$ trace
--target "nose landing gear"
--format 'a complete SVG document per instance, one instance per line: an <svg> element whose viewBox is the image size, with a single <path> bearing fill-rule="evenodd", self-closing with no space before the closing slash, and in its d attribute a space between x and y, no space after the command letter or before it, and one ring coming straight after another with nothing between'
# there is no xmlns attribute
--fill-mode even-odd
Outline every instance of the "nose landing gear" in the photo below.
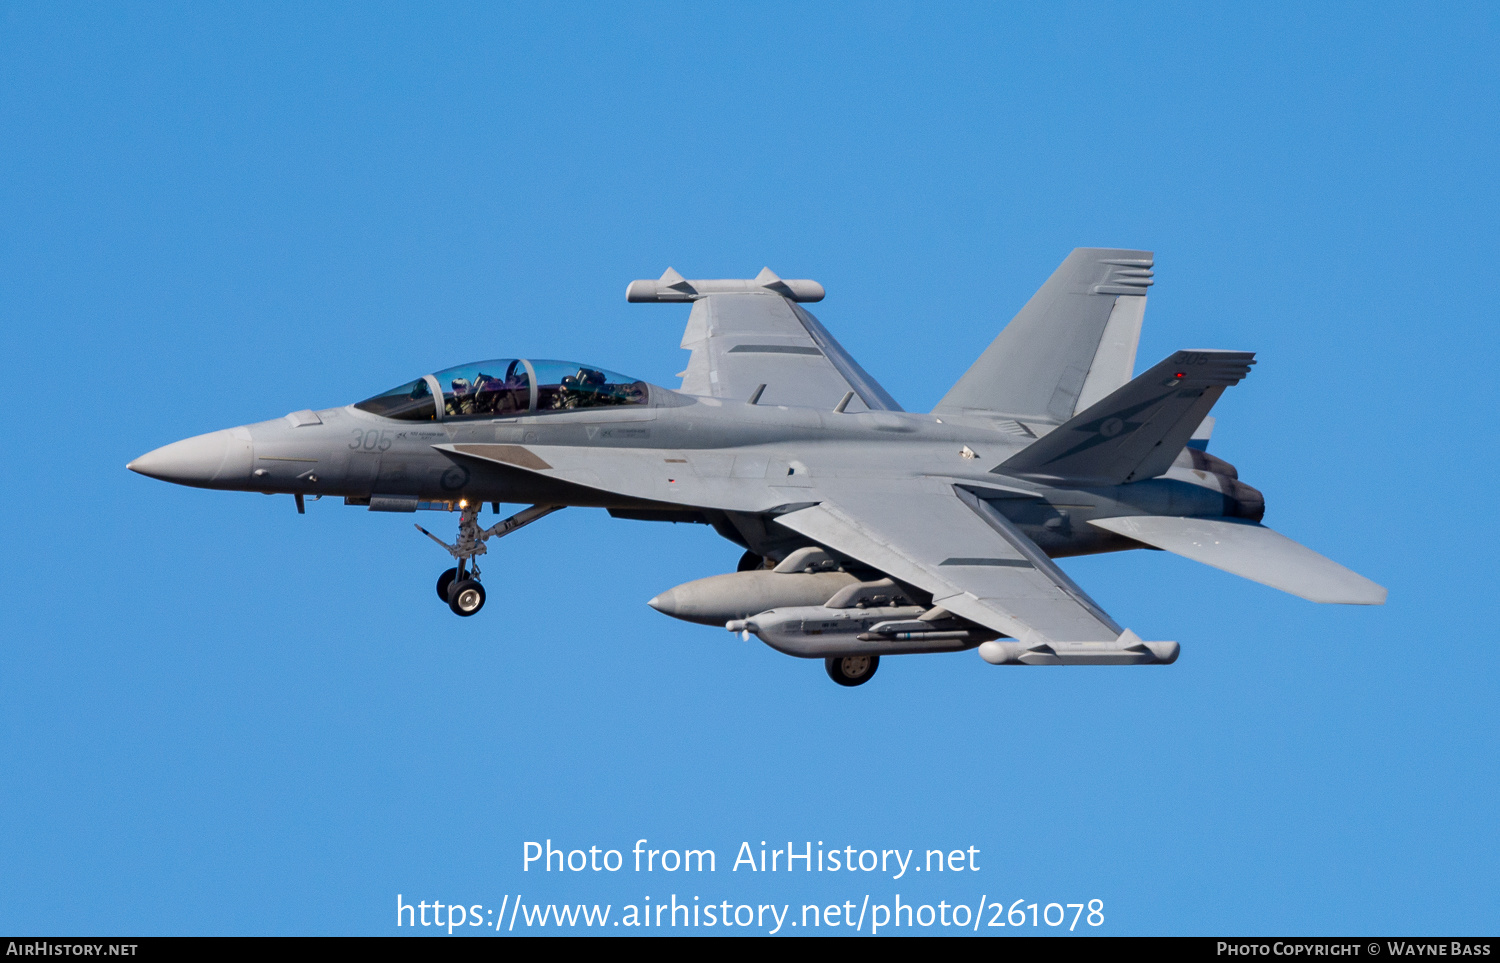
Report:
<svg viewBox="0 0 1500 963"><path fill-rule="evenodd" d="M475 614L485 605L486 593L480 582L480 571L475 558L487 552L486 541L493 537L502 537L558 510L563 506L532 506L486 529L480 529L477 522L480 505L465 503L461 510L458 537L453 546L446 543L419 525L414 526L449 552L458 562L457 566L442 573L437 580L437 593L456 615L467 617Z"/></svg>
<svg viewBox="0 0 1500 963"><path fill-rule="evenodd" d="M484 589L478 580L478 568L470 563L468 572L462 571L462 561L460 567L450 568L440 575L436 585L438 596L459 616L468 616L476 614L483 606L485 599Z"/></svg>

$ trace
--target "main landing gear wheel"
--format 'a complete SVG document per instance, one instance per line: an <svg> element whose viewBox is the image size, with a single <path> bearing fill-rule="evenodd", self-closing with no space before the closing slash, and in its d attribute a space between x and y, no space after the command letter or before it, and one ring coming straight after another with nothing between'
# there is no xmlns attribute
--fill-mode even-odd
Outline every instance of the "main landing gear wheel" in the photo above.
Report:
<svg viewBox="0 0 1500 963"><path fill-rule="evenodd" d="M448 590L452 585L458 574L458 568L450 568L442 573L438 579L436 584L436 588L438 596L446 604L449 600Z"/></svg>
<svg viewBox="0 0 1500 963"><path fill-rule="evenodd" d="M841 686L852 687L864 684L876 673L879 663L879 655L860 656L832 657L825 660L826 671L830 678Z"/></svg>
<svg viewBox="0 0 1500 963"><path fill-rule="evenodd" d="M464 579L453 584L449 590L449 607L456 614L460 616L471 616L477 613L483 606L485 602L485 591L480 583L471 579Z"/></svg>

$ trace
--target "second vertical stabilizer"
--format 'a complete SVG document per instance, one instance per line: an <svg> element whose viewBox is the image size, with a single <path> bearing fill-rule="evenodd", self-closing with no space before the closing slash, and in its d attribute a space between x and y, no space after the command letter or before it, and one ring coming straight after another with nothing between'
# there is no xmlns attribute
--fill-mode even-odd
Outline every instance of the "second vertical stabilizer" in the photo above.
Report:
<svg viewBox="0 0 1500 963"><path fill-rule="evenodd" d="M1023 420L1060 424L1130 380L1143 316L1147 288L1152 284L1153 252L1136 250L1081 248L1074 250L933 410L938 413L971 411L1003 414Z"/></svg>

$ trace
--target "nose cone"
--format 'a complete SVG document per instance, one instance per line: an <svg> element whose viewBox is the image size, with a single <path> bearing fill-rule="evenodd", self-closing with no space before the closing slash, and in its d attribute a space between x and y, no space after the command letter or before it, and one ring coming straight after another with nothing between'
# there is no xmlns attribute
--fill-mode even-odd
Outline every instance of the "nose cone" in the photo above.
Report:
<svg viewBox="0 0 1500 963"><path fill-rule="evenodd" d="M679 613L679 607L676 589L671 589L649 600L647 604L654 609L669 616L677 617Z"/></svg>
<svg viewBox="0 0 1500 963"><path fill-rule="evenodd" d="M184 485L209 488L238 488L247 481L253 468L254 454L249 433L244 427L217 431L176 442L144 454L126 465L129 470L157 479Z"/></svg>

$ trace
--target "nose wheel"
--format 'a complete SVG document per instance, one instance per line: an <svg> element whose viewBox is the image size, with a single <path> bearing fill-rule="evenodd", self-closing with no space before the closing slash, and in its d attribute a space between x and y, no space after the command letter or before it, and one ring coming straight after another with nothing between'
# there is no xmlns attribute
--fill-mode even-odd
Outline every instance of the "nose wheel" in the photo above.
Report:
<svg viewBox="0 0 1500 963"><path fill-rule="evenodd" d="M859 686L870 680L878 669L879 655L858 656L832 657L825 660L827 674L837 684L847 687Z"/></svg>
<svg viewBox="0 0 1500 963"><path fill-rule="evenodd" d="M484 588L477 579L477 569L466 573L456 567L447 570L439 576L436 587L439 598L448 605L455 614L466 617L476 614L483 607L486 596Z"/></svg>
<svg viewBox="0 0 1500 963"><path fill-rule="evenodd" d="M477 522L480 505L464 505L461 510L458 539L451 546L419 525L415 527L449 552L458 562L457 566L444 571L436 582L437 595L457 615L465 617L478 613L485 603L486 593L480 582L480 571L475 558L487 552L485 541L508 534L561 508L563 506L532 506L487 529L481 529Z"/></svg>
<svg viewBox="0 0 1500 963"><path fill-rule="evenodd" d="M483 607L486 597L485 590L479 582L471 579L466 579L452 583L449 592L449 607L457 615L466 617L474 615Z"/></svg>

